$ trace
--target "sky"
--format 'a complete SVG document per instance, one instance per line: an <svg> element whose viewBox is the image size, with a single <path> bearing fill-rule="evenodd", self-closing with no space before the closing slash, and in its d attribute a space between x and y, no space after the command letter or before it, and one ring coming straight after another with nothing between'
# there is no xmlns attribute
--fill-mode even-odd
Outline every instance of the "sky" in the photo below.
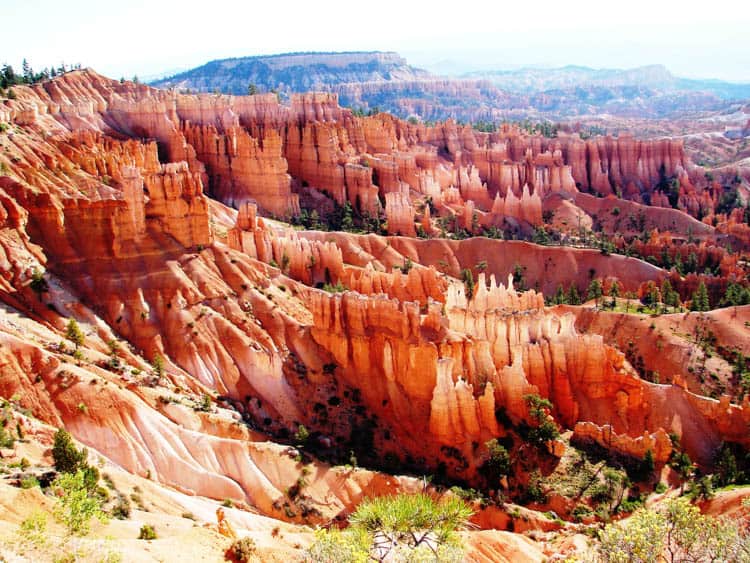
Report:
<svg viewBox="0 0 750 563"><path fill-rule="evenodd" d="M389 0L358 2L351 0L300 1L156 0L95 1L89 0L0 0L3 28L0 37L0 61L18 68L25 57L35 69L53 65L78 63L111 77L148 77L188 69L213 59L299 51L340 51L369 50L398 51L413 65L433 70L505 69L526 66L559 66L573 64L604 68L628 68L649 64L663 64L678 76L750 82L750 7L745 0L628 0L624 1L472 0L416 2Z"/></svg>

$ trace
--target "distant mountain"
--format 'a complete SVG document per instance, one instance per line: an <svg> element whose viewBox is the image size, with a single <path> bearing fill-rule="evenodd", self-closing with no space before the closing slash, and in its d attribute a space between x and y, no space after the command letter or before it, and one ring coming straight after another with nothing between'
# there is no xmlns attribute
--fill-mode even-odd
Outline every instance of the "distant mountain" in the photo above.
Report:
<svg viewBox="0 0 750 563"><path fill-rule="evenodd" d="M199 67L152 82L153 86L186 89L202 92L218 91L233 94L247 94L249 84L254 84L260 91L301 92L315 90L330 90L332 86L344 83L383 82L425 79L432 77L428 72L409 66L405 60L395 52L373 52L307 53L295 53L216 60Z"/></svg>
<svg viewBox="0 0 750 563"><path fill-rule="evenodd" d="M251 84L260 92L277 91L283 94L315 90L338 93L341 105L367 111L376 109L388 111L399 117L417 116L425 120L441 120L449 118L472 122L522 118L561 120L605 114L627 117L658 118L720 110L727 106L729 100L750 98L750 85L736 84L715 80L694 80L675 77L662 64L629 69L595 69L573 65L554 69L532 68L475 71L451 78L442 77L412 66L396 52L292 53L216 60L196 68L151 82L153 86L198 92L217 92L246 95Z"/></svg>
<svg viewBox="0 0 750 563"><path fill-rule="evenodd" d="M498 87L514 93L533 94L555 90L567 90L571 88L613 88L624 87L647 88L662 92L704 92L722 99L743 99L750 98L750 84L741 84L715 80L688 79L676 77L664 65L652 65L628 69L595 69L583 66L571 65L559 68L524 68L513 70L491 70L475 71L462 74L460 78L488 80Z"/></svg>

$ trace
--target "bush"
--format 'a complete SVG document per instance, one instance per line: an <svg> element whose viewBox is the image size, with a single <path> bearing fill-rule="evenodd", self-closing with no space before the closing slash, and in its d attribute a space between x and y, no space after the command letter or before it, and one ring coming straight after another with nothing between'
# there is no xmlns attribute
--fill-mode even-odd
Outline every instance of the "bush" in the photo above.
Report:
<svg viewBox="0 0 750 563"><path fill-rule="evenodd" d="M524 399L528 406L530 415L537 424L529 430L528 438L532 442L539 446L543 445L547 442L555 439L559 437L559 430L556 424L550 419L549 412L553 407L552 403L548 400L534 394L526 394Z"/></svg>
<svg viewBox="0 0 750 563"><path fill-rule="evenodd" d="M30 286L33 291L39 295L48 291L49 287L48 283L44 277L44 272L35 267L32 274L32 281L30 282Z"/></svg>
<svg viewBox="0 0 750 563"><path fill-rule="evenodd" d="M26 476L21 479L20 483L21 489L29 489L41 486L38 480L35 476L31 475L30 476Z"/></svg>
<svg viewBox="0 0 750 563"><path fill-rule="evenodd" d="M240 539L235 540L230 548L230 552L236 561L242 563L251 561L255 556L257 552L257 547L255 541L249 537L245 537Z"/></svg>
<svg viewBox="0 0 750 563"><path fill-rule="evenodd" d="M545 444L550 441L558 438L560 434L559 430L556 424L550 420L544 420L537 427L533 427L529 432L529 438L531 442L541 445Z"/></svg>
<svg viewBox="0 0 750 563"><path fill-rule="evenodd" d="M66 336L74 345L77 352L79 347L84 343L84 336L76 320L71 318L68 323L66 329Z"/></svg>
<svg viewBox="0 0 750 563"><path fill-rule="evenodd" d="M480 471L484 476L490 486L495 485L498 480L510 473L511 464L509 455L505 447L501 446L495 438L485 443L488 453L488 459L480 466Z"/></svg>
<svg viewBox="0 0 750 563"><path fill-rule="evenodd" d="M141 526L138 539L143 540L152 540L157 539L157 535L152 525L145 524Z"/></svg>
<svg viewBox="0 0 750 563"><path fill-rule="evenodd" d="M635 480L640 481L645 481L651 478L655 469L655 463L652 451L648 449L645 454L643 459L638 461L637 465L631 473Z"/></svg>
<svg viewBox="0 0 750 563"><path fill-rule="evenodd" d="M11 433L7 431L4 427L0 426L0 448L13 448L15 443L15 439Z"/></svg>
<svg viewBox="0 0 750 563"><path fill-rule="evenodd" d="M575 507L571 513L572 518L576 522L580 522L584 519L592 515L592 511L590 507L584 504L580 504Z"/></svg>
<svg viewBox="0 0 750 563"><path fill-rule="evenodd" d="M96 518L102 522L106 521L106 515L102 512L100 501L88 487L86 482L87 478L83 470L79 470L74 473L63 473L53 482L52 487L58 498L54 511L56 518L67 527L70 534L85 535L89 532L91 519Z"/></svg>
<svg viewBox="0 0 750 563"><path fill-rule="evenodd" d="M87 458L87 453L86 449L78 450L73 443L70 434L63 429L59 429L54 438L54 442L52 452L55 466L58 471L64 473L74 473L79 469L87 466L86 460Z"/></svg>
<svg viewBox="0 0 750 563"><path fill-rule="evenodd" d="M204 393L201 397L201 399L195 410L206 412L210 412L212 405L212 400L210 395Z"/></svg>
<svg viewBox="0 0 750 563"><path fill-rule="evenodd" d="M297 431L294 436L296 442L300 445L306 443L309 438L309 432L304 425L299 424Z"/></svg>
<svg viewBox="0 0 750 563"><path fill-rule="evenodd" d="M111 516L115 518L120 520L124 520L129 518L131 513L131 503L129 499L124 495L120 494L117 501L113 507L111 511Z"/></svg>
<svg viewBox="0 0 750 563"><path fill-rule="evenodd" d="M726 519L717 519L707 515L702 515L697 507L693 506L684 498L669 499L659 510L640 509L629 519L608 525L601 533L598 549L601 561L616 563L631 561L743 561L750 548L750 540L741 530L737 523Z"/></svg>
<svg viewBox="0 0 750 563"><path fill-rule="evenodd" d="M313 561L364 561L373 560L414 561L418 560L461 561L463 553L456 530L463 527L473 511L460 499L455 497L445 498L438 501L426 494L381 497L363 501L349 519L350 527L342 532L335 529L317 532L315 540L308 550L308 557Z"/></svg>
<svg viewBox="0 0 750 563"><path fill-rule="evenodd" d="M335 283L337 284L325 283L322 287L323 290L330 293L342 293L348 291L348 287L342 284L340 280Z"/></svg>
<svg viewBox="0 0 750 563"><path fill-rule="evenodd" d="M48 533L47 530L47 514L38 510L33 512L30 516L21 522L20 526L19 535L25 540L38 547L44 548L47 544Z"/></svg>
<svg viewBox="0 0 750 563"><path fill-rule="evenodd" d="M546 503L548 499L542 487L542 479L540 473L537 471L533 471L530 476L528 484L524 492L522 497L525 503L535 503L542 504Z"/></svg>

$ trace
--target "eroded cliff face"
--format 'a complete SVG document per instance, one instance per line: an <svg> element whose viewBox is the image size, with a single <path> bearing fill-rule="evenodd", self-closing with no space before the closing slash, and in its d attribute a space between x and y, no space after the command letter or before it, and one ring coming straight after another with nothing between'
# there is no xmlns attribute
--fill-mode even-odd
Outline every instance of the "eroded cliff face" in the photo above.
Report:
<svg viewBox="0 0 750 563"><path fill-rule="evenodd" d="M347 201L357 209L372 214L385 207L392 233L413 234L414 210L397 198L404 197L413 202L426 196L447 212L461 214L468 201L479 211L491 214L484 223L496 223L507 218L538 226L542 222L541 201L550 193L575 194L580 188L604 195L615 193L637 201L652 194L661 179L677 177L680 185L680 208L696 213L704 203L690 176L691 167L680 142L671 140L643 141L627 136L582 140L575 134L552 139L527 134L508 124L495 133L481 133L450 121L430 127L401 121L384 114L360 118L338 106L335 94L294 94L289 105L281 105L272 94L245 97L181 95L129 83L114 83L90 71L80 71L25 90L9 110L12 120L59 130L63 122L68 129L108 129L132 137L149 137L157 140L163 159L188 162L190 169L200 175L208 194L235 208L247 200L257 203L263 211L280 217L299 213L299 202L290 180L327 193L340 205ZM389 204L388 193L402 193ZM662 192L653 194L658 205Z"/></svg>
<svg viewBox="0 0 750 563"><path fill-rule="evenodd" d="M288 107L273 97L184 96L106 79L86 70L30 87L17 87L17 99L3 106L13 131L1 135L0 222L0 297L6 305L0 326L1 394L20 394L22 404L51 425L66 425L80 440L125 467L185 491L216 498L241 498L268 514L285 518L283 490L296 480L292 458L241 422L274 436L288 436L302 424L313 430L321 451L342 452L358 441L374 448L372 455L390 453L428 469L446 462L449 474L472 480L482 459L474 446L506 432L503 410L513 423L530 420L524 396L532 393L551 399L556 423L598 442L608 424L625 453L640 452L646 436L660 449L662 432L679 431L690 454L704 461L724 439L746 443L750 408L694 395L681 387L643 382L619 352L596 334L577 334L572 316L545 309L541 292L516 290L508 276L517 260L527 260L540 280L557 267L582 284L592 263L602 274L629 265L627 289L659 274L659 269L633 259L501 241L447 241L293 230L268 217L297 214L301 193L322 195L372 214L385 213L389 233L407 235L433 228L427 196L440 214L454 214L469 229L476 220L488 224L508 218L528 224L540 224L543 197L576 193L576 182L604 193L618 185L650 186L663 166L669 175L686 164L679 144L638 142L625 138L588 142L525 136L512 127L488 136L449 122L430 128L386 116L357 117L337 106L335 95L296 95ZM309 501L326 518L352 506L367 486L384 493L415 484L368 473L351 488L336 485L342 471L322 468ZM86 335L84 359L75 361L58 347L69 316L79 319ZM205 393L236 412L236 425L193 413ZM458 282L462 269L476 270L476 284ZM147 365L163 357L164 375ZM486 259L487 276L476 267Z"/></svg>

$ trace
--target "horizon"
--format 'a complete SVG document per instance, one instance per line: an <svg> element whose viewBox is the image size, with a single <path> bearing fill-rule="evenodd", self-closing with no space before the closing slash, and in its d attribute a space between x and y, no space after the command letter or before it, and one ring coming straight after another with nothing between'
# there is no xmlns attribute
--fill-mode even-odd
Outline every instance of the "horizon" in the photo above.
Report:
<svg viewBox="0 0 750 563"><path fill-rule="evenodd" d="M656 67L662 68L677 78L684 78L696 80L718 80L740 85L750 84L750 80L740 81L718 79L712 76L687 76L676 74L666 65L659 62L654 62L631 67L590 66L576 63L571 63L555 65L537 64L520 64L495 66L477 65L473 68L467 67L462 73L499 71L504 72L531 70L559 70L569 68L574 68L597 71L631 71L645 68ZM152 76L149 80L157 80L181 74L212 63L225 61L256 58L257 59L302 55L336 55L359 54L395 54L405 59L407 64L420 70L427 70L433 74L440 75L438 71L430 70L430 67L436 68L443 64L455 62L448 60L440 60L425 66L416 65L400 52L388 50L347 50L336 51L299 51L280 53L268 53L239 56L234 56L208 60L200 64L180 69L175 69L166 73L158 73ZM458 74L443 74L447 77L459 77Z"/></svg>
<svg viewBox="0 0 750 563"><path fill-rule="evenodd" d="M121 78L128 80L138 77L139 81L146 83L168 78L196 69L211 63L232 60L255 58L267 58L300 55L332 55L353 54L394 53L405 59L408 65L421 70L425 70L440 77L453 78L462 78L459 74L444 74L430 69L430 67L436 68L443 64L455 62L448 60L437 61L431 65L421 66L415 65L406 57L395 51L371 50L364 51L345 50L341 51L302 51L226 57L218 59L212 59L191 67L181 68L155 74L130 77L124 75L120 77L105 73L93 66L80 63L66 63L67 68L81 64L80 69L87 69L114 80ZM750 79L743 81L727 80L710 76L687 76L676 74L668 67L661 63L655 62L632 67L602 67L571 63L552 66L543 64L520 64L509 66L478 66L462 70L460 74L467 74L477 72L509 72L529 70L559 70L569 68L575 68L596 71L619 71L624 72L653 67L661 67L677 78L704 81L710 81L714 80L739 85L750 85ZM13 64L4 61L0 64L10 64L17 74L20 70L23 63ZM36 72L48 67L36 67L32 61L27 61Z"/></svg>
<svg viewBox="0 0 750 563"><path fill-rule="evenodd" d="M661 63L678 77L725 80L737 83L750 83L750 46L746 39L750 10L739 11L731 0L716 0L709 10L696 2L668 2L655 4L646 0L632 0L615 21L602 17L598 2L585 0L563 6L549 0L540 1L532 12L520 6L485 6L476 0L462 3L461 10L451 14L448 26L444 12L387 0L360 16L354 17L349 2L329 0L325 11L315 11L298 1L286 3L282 19L276 6L238 6L226 0L216 0L209 11L195 0L157 3L135 0L125 5L107 5L91 0L72 0L64 5L47 0L11 0L5 19L3 61L18 69L24 57L37 70L51 65L81 64L113 78L162 76L200 66L212 60L294 52L393 51L406 58L410 65L428 69L447 62L472 69L557 68L572 65L593 68L626 69Z"/></svg>

